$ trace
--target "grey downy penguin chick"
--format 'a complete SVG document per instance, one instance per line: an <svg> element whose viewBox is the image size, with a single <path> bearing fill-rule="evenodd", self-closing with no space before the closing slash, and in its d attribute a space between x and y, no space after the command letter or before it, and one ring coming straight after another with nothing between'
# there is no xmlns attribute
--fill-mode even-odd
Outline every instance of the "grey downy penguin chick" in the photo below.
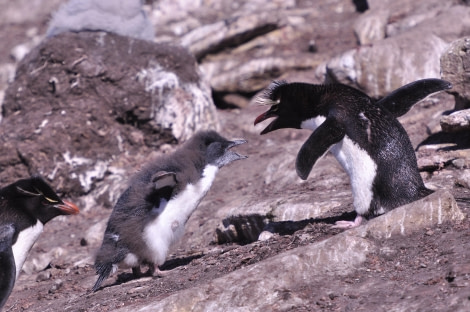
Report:
<svg viewBox="0 0 470 312"><path fill-rule="evenodd" d="M13 240L13 236L15 232L14 226L11 223L6 225L1 225L0 228L0 310L2 309L6 302L14 286L16 279L16 271L15 262L12 249Z"/></svg>
<svg viewBox="0 0 470 312"><path fill-rule="evenodd" d="M305 180L318 159L328 151L332 152L349 176L353 195L353 202L357 215L355 221L337 221L336 227L347 228L359 226L363 217L371 218L430 194L433 192L425 187L418 170L415 153L407 134L396 118L407 112L413 104L430 94L451 87L450 83L437 79L428 79L409 84L391 93L388 97L376 102L359 90L340 84L316 85L301 83L273 82L259 99L260 103L271 105L270 109L255 119L254 125L272 117L276 118L260 134L284 128L309 129L313 132L301 148L296 158L296 170L299 177Z"/></svg>
<svg viewBox="0 0 470 312"><path fill-rule="evenodd" d="M141 263L149 266L149 274L153 274L158 267L164 263L170 247L182 237L186 222L210 188L217 172L220 168L234 161L247 158L232 151L230 149L247 141L237 140L229 141L213 131L203 131L197 133L171 155L165 155L149 163L131 179L130 184L118 200L109 219L102 244L97 253L95 263L96 271L99 276L91 291L97 291L103 282L119 264L132 268L134 275L139 276Z"/></svg>

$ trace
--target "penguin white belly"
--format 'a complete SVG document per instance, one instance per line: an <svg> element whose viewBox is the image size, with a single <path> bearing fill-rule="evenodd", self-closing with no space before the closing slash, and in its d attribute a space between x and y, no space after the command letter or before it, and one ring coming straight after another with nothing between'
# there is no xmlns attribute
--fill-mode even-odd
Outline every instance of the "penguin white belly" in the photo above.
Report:
<svg viewBox="0 0 470 312"><path fill-rule="evenodd" d="M372 185L376 175L377 168L376 164L372 159L369 154L355 143L346 135L345 135L343 139L329 149L349 176L353 195L353 204L357 213L361 215L365 214L369 209L373 196ZM314 131L327 119L323 116L319 116L305 121L301 124L301 128Z"/></svg>
<svg viewBox="0 0 470 312"><path fill-rule="evenodd" d="M207 166L204 170L201 178L195 185L188 184L185 189L169 201L161 214L146 226L143 232L143 238L148 248L154 264L159 265L163 264L166 258L170 246L179 240L183 236L186 222L198 205L202 199L208 192L218 170L218 166Z"/></svg>
<svg viewBox="0 0 470 312"><path fill-rule="evenodd" d="M356 212L361 215L366 214L369 209L373 196L372 186L376 175L377 166L366 151L361 148L346 136L340 142L332 146L330 150L349 176L353 195L353 202Z"/></svg>
<svg viewBox="0 0 470 312"><path fill-rule="evenodd" d="M14 245L13 243L12 249L14 257L16 269L16 278L18 278L19 274L27 256L30 250L42 232L43 230L43 224L38 220L36 224L28 228L27 228L20 232L16 241Z"/></svg>

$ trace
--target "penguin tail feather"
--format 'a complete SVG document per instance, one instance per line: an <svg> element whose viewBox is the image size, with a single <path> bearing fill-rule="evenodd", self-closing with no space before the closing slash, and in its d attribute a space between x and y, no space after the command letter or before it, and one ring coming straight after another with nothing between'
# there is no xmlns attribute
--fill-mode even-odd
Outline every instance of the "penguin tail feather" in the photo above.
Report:
<svg viewBox="0 0 470 312"><path fill-rule="evenodd" d="M97 264L96 267L96 273L100 275L99 276L95 284L92 289L92 292L96 292L100 287L102 283L110 274L112 270L113 266L113 264L111 263L104 263L102 264Z"/></svg>

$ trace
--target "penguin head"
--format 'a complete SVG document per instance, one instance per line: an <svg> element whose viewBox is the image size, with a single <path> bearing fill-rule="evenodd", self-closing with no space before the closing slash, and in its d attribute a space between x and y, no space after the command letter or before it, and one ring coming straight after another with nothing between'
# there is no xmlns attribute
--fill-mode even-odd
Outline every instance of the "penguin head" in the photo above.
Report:
<svg viewBox="0 0 470 312"><path fill-rule="evenodd" d="M235 152L230 149L238 145L246 143L246 140L233 140L231 141L224 138L214 131L208 131L204 132L201 132L196 135L196 139L200 140L201 144L200 147L202 151L204 151L206 160L206 164L214 165L220 168L234 161L247 158L247 156L241 155Z"/></svg>
<svg viewBox="0 0 470 312"><path fill-rule="evenodd" d="M44 224L53 218L59 215L66 215L79 213L78 207L72 203L62 200L42 178L36 177L38 176L20 180L7 187L4 193L7 195L11 206L17 207L19 209L41 221Z"/></svg>
<svg viewBox="0 0 470 312"><path fill-rule="evenodd" d="M269 118L276 118L260 133L263 134L279 129L286 128L291 128L300 129L302 122L308 119L316 117L320 115L325 116L328 112L325 101L321 101L321 96L326 92L328 87L321 85L316 85L304 83L288 83L285 81L273 81L270 85L256 100L260 105L270 105L269 110L257 117L254 122L255 125Z"/></svg>

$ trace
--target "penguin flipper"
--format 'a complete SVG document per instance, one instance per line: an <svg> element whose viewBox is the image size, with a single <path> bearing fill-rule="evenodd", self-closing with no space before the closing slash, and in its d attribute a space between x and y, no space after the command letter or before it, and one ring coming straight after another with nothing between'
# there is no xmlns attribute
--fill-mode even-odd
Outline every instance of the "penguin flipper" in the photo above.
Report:
<svg viewBox="0 0 470 312"><path fill-rule="evenodd" d="M12 244L13 236L15 232L14 226L10 224L0 226L0 311L4 305L12 292L16 279L16 267L13 254L12 248Z"/></svg>
<svg viewBox="0 0 470 312"><path fill-rule="evenodd" d="M296 163L296 170L298 175L301 179L306 180L314 165L319 158L327 152L332 145L339 142L345 135L345 131L341 124L333 117L328 117L310 136L302 146L297 156Z"/></svg>
<svg viewBox="0 0 470 312"><path fill-rule="evenodd" d="M433 79L424 79L413 82L399 88L395 90L377 102L377 104L381 105L394 115L396 118L401 116L408 112L412 106L429 95L436 92L452 88L452 84L445 80L431 78Z"/></svg>

